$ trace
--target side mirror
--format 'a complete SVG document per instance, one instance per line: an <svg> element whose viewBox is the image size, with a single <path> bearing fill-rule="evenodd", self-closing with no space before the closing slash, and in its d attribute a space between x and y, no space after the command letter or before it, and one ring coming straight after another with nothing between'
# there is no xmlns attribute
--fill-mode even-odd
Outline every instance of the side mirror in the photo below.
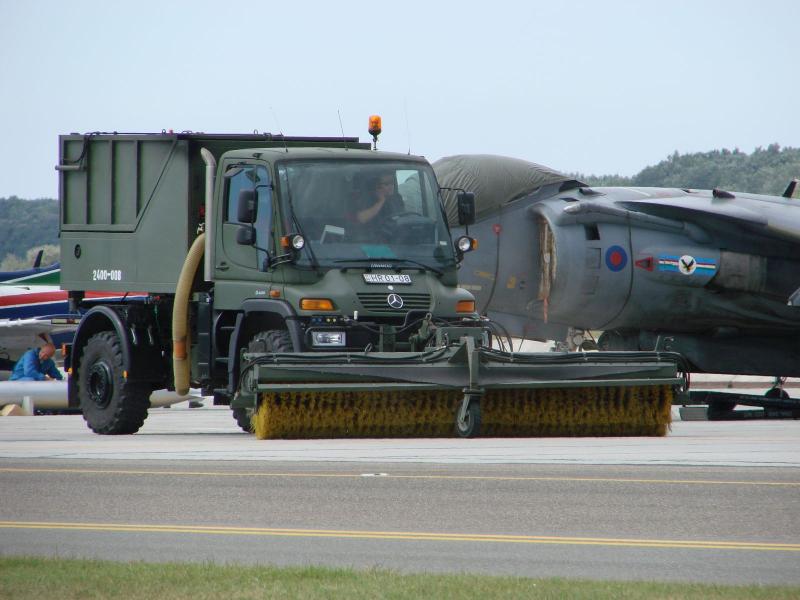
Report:
<svg viewBox="0 0 800 600"><path fill-rule="evenodd" d="M457 201L458 221L459 225L467 226L474 223L475 219L475 198L473 193L469 192L459 192L457 196Z"/></svg>
<svg viewBox="0 0 800 600"><path fill-rule="evenodd" d="M252 246L256 243L256 239L255 228L250 225L241 225L236 233L236 241L239 245Z"/></svg>
<svg viewBox="0 0 800 600"><path fill-rule="evenodd" d="M256 208L257 204L256 199L256 194L255 190L241 190L239 193L237 211L237 220L242 223L254 223L256 219Z"/></svg>

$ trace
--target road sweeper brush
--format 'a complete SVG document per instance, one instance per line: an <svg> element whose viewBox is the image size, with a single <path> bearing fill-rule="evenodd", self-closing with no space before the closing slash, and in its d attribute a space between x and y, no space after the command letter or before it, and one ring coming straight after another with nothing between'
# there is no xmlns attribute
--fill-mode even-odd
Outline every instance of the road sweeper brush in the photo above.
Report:
<svg viewBox="0 0 800 600"><path fill-rule="evenodd" d="M668 431L674 389L685 383L679 372L681 357L670 353L508 353L481 346L481 339L466 335L453 343L416 353L348 353L323 355L307 353L245 353L241 396L234 401L235 406L256 406L251 423L258 439L286 438L502 436L662 436ZM450 335L458 334L459 328L451 328Z"/></svg>

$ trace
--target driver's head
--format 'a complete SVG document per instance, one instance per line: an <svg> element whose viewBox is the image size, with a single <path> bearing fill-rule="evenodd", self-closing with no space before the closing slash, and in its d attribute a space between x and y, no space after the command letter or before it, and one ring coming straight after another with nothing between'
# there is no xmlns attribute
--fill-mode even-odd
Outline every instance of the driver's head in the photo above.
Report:
<svg viewBox="0 0 800 600"><path fill-rule="evenodd" d="M386 172L379 175L375 180L375 190L377 193L390 194L394 192L396 182L394 174L391 172Z"/></svg>
<svg viewBox="0 0 800 600"><path fill-rule="evenodd" d="M39 359L42 361L50 359L54 356L55 352L55 346L51 343L47 343L40 348L39 355Z"/></svg>

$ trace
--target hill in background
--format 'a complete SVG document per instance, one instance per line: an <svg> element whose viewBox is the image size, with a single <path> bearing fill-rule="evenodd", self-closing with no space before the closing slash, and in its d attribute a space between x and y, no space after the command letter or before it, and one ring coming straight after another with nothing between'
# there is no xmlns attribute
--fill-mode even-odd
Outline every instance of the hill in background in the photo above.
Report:
<svg viewBox="0 0 800 600"><path fill-rule="evenodd" d="M734 191L776 195L782 194L791 180L800 177L800 148L782 148L777 144L771 144L765 149L759 147L750 155L737 149L731 150L726 149L682 155L677 152L655 165L647 167L632 177L613 175L600 176L575 174L576 178L594 186L628 186L709 189L717 188Z"/></svg>
<svg viewBox="0 0 800 600"><path fill-rule="evenodd" d="M573 173L574 177L593 186L629 186L710 189L717 188L734 191L780 195L792 179L800 176L800 148L782 148L776 143L763 148L757 148L750 154L737 150L719 150L681 155L677 151L656 165L647 167L632 177L613 175L588 175ZM14 196L0 200L0 270L28 268L34 255L30 250L58 244L58 230L59 210L57 201L53 199L24 200ZM52 248L47 248L44 265L55 261Z"/></svg>
<svg viewBox="0 0 800 600"><path fill-rule="evenodd" d="M58 245L59 213L58 201L51 199L26 200L13 196L9 198L0 198L0 270L16 270L30 267L33 259L28 257L29 250ZM45 252L42 266L58 260L57 253L54 257L52 252Z"/></svg>

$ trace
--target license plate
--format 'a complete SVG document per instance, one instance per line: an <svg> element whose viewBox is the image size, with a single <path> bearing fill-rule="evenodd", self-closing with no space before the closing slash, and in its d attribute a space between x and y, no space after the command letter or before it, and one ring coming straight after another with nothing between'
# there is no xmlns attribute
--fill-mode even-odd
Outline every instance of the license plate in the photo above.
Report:
<svg viewBox="0 0 800 600"><path fill-rule="evenodd" d="M385 274L365 273L363 275L365 283L372 284L411 284L412 282L411 277L406 274Z"/></svg>

